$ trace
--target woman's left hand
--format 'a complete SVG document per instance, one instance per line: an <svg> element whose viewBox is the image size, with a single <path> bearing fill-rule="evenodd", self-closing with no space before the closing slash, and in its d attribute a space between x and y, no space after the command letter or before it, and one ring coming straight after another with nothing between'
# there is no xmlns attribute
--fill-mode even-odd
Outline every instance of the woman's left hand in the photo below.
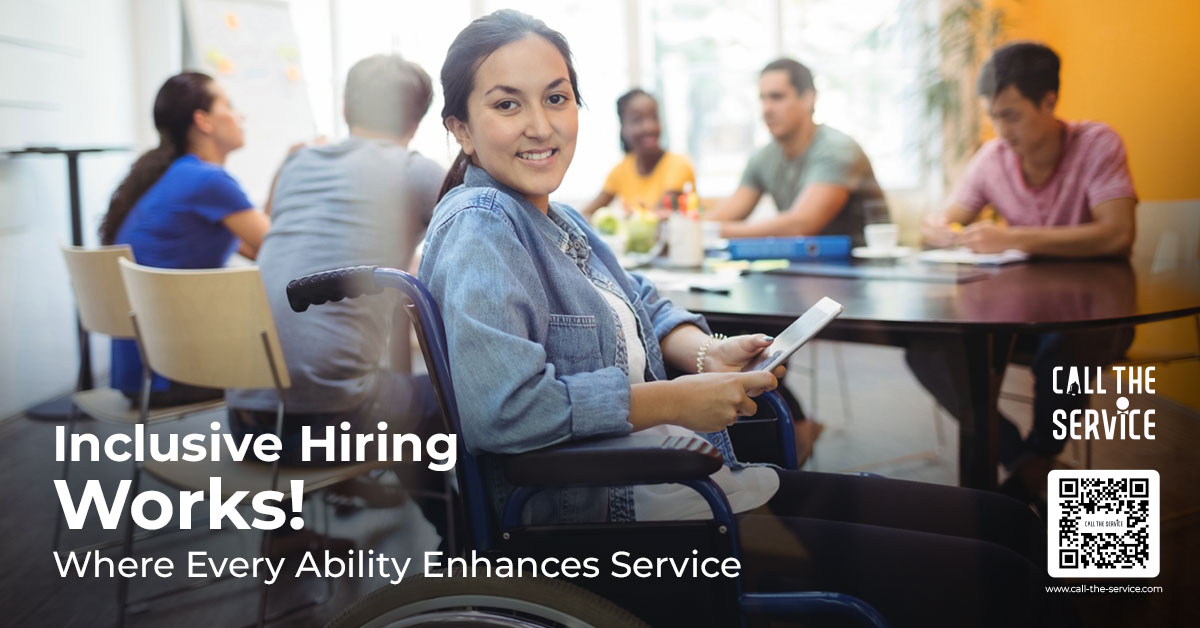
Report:
<svg viewBox="0 0 1200 628"><path fill-rule="evenodd" d="M773 341L773 337L762 334L752 334L733 337L714 342L709 348L705 356L704 372L738 372L759 355ZM781 381L786 373L786 366L782 365L771 371Z"/></svg>

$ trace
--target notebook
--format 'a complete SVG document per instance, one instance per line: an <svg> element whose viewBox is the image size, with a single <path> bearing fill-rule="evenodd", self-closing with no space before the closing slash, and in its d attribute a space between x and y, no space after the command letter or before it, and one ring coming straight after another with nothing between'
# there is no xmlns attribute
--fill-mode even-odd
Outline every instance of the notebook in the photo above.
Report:
<svg viewBox="0 0 1200 628"><path fill-rule="evenodd" d="M953 249L938 249L921 252L916 257L923 262L934 263L980 265L1002 265L1026 261L1030 257L1027 253L1015 249L1011 249L998 253L976 253L964 247Z"/></svg>

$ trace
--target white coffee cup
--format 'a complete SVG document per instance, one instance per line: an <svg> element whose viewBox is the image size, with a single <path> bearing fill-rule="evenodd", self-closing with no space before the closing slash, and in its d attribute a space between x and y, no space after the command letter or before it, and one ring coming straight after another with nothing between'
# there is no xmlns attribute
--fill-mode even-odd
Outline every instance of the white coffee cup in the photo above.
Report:
<svg viewBox="0 0 1200 628"><path fill-rule="evenodd" d="M899 230L898 225L891 223L867 224L864 229L864 237L867 248L872 250L887 251L893 250L898 247L899 235Z"/></svg>
<svg viewBox="0 0 1200 628"><path fill-rule="evenodd" d="M671 215L668 224L668 264L673 267L682 268L697 267L703 265L704 251L701 221L695 218L689 218L677 212Z"/></svg>

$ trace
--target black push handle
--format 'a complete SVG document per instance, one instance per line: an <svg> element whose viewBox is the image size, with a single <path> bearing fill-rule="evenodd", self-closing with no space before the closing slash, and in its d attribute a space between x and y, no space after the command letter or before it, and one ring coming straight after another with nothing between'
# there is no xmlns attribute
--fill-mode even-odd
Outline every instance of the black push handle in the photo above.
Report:
<svg viewBox="0 0 1200 628"><path fill-rule="evenodd" d="M328 302L357 297L366 294L378 294L382 289L374 282L374 273L378 266L356 266L315 273L290 281L286 289L290 307L296 312L305 312L310 305L318 305Z"/></svg>

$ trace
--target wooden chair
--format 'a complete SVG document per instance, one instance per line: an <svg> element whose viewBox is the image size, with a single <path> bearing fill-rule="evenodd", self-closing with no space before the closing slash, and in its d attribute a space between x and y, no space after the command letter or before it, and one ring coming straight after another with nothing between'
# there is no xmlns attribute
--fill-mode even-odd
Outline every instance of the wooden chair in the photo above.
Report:
<svg viewBox="0 0 1200 628"><path fill-rule="evenodd" d="M1142 203L1138 208L1138 230L1132 256L1151 260L1155 271L1172 269L1200 258L1200 204L1192 201ZM1148 365L1164 365L1176 362L1200 361L1200 313L1189 318L1147 324L1139 327L1139 336L1146 335L1136 339L1121 364L1129 366ZM1151 326L1159 327L1151 333Z"/></svg>
<svg viewBox="0 0 1200 628"><path fill-rule="evenodd" d="M281 435L290 379L258 268L199 270L169 270L144 267L125 259L119 262L132 309L133 326L146 363L155 371L175 381L193 385L221 388L271 388L278 394L275 433ZM222 492L277 490L283 480L303 480L306 494L380 467L384 463L364 463L335 466L282 468L277 459L271 466L254 462L164 462L147 460L143 468L154 477L181 490L208 490L210 477L222 477ZM264 583L261 588L257 622L260 626L267 621L267 587ZM128 606L128 580L121 581L118 593L122 623ZM326 596L277 613L271 620L326 601L331 592L327 587ZM130 527L126 526L125 557L132 554L133 544ZM138 601L147 601L197 588L187 586ZM266 556L272 535L269 530L263 532L261 548ZM148 415L146 397L142 399L141 415ZM130 495L138 494L136 475Z"/></svg>
<svg viewBox="0 0 1200 628"><path fill-rule="evenodd" d="M134 339L135 335L130 316L130 307L118 265L117 259L133 260L132 249L127 245L109 246L92 249L63 245L61 249L66 262L82 325L89 332L104 334L119 339ZM148 411L143 421L138 411L123 393L110 387L76 390L73 396L73 405L68 416L67 439L74 433L80 412L98 420L130 426L140 422L150 424L180 418L196 412L222 407L223 399L152 409ZM58 550L61 540L63 519L61 515L56 519L52 550ZM118 546L120 540L77 548L77 552ZM68 481L70 461L69 457L63 463L61 477L64 482Z"/></svg>

